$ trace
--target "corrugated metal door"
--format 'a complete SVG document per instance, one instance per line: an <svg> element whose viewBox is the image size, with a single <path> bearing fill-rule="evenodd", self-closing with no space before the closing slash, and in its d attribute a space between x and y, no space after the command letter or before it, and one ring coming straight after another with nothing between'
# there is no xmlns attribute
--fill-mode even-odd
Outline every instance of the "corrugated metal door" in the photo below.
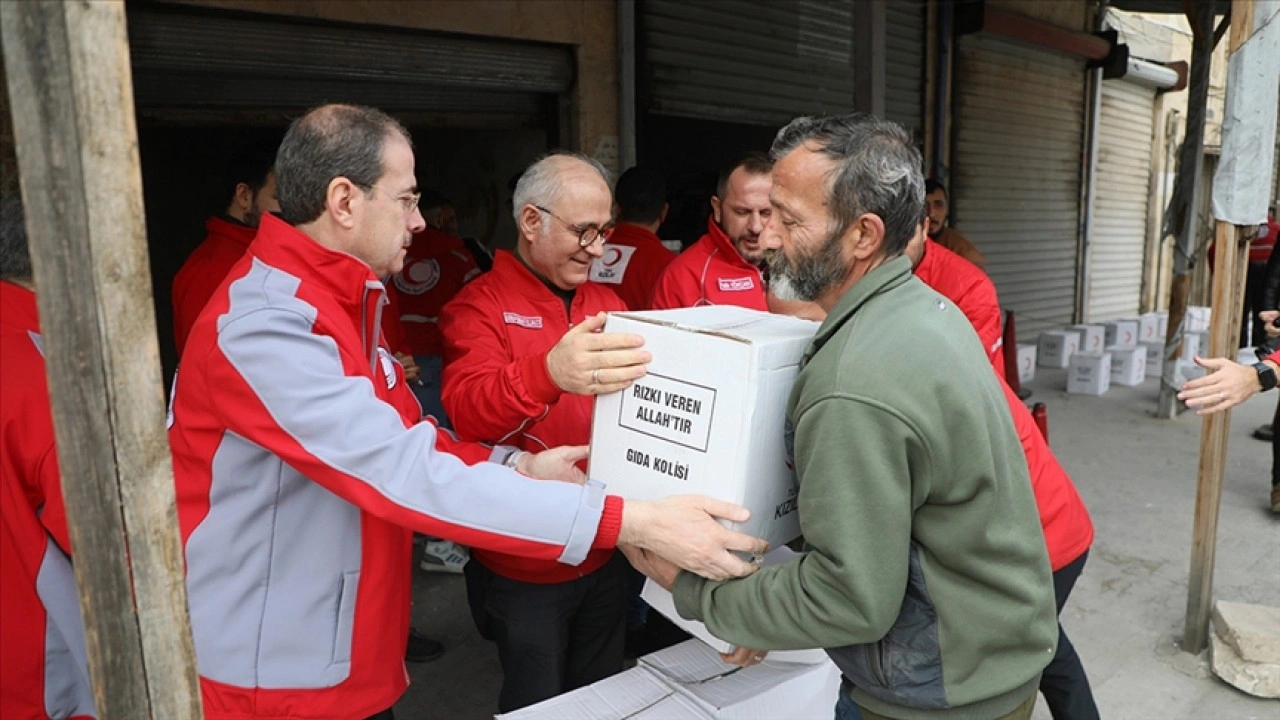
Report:
<svg viewBox="0 0 1280 720"><path fill-rule="evenodd" d="M888 0L886 7L886 49L885 110L887 119L900 123L912 130L918 139L923 136L923 103L925 75L925 47L924 43L926 3L922 0Z"/></svg>
<svg viewBox="0 0 1280 720"><path fill-rule="evenodd" d="M1003 307L1016 311L1020 339L1031 339L1042 331L1071 323L1076 298L1076 268L1085 78L1083 60L981 33L960 38L956 60L953 121L954 149L950 194L952 224L988 257L987 271L997 286Z"/></svg>
<svg viewBox="0 0 1280 720"><path fill-rule="evenodd" d="M140 107L205 108L305 108L327 100L375 105L384 109L444 110L459 113L538 114L542 97L566 92L574 81L572 60L567 47L460 37L374 26L307 23L271 15L225 14L130 5L127 14L136 99Z"/></svg>
<svg viewBox="0 0 1280 720"><path fill-rule="evenodd" d="M1154 89L1120 79L1103 81L1099 126L1093 221L1093 231L1090 239L1084 320L1091 322L1134 316L1139 313L1147 222L1147 208L1150 183Z"/></svg>
<svg viewBox="0 0 1280 720"><path fill-rule="evenodd" d="M638 6L641 107L656 114L766 126L781 126L797 115L848 112L853 108L852 43L852 3L812 0L688 2L684 0L643 0Z"/></svg>

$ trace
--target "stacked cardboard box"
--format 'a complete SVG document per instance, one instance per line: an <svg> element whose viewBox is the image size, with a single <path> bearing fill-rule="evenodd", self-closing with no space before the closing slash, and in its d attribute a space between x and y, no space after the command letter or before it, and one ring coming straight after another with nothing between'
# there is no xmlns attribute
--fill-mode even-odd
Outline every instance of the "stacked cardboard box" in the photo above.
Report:
<svg viewBox="0 0 1280 720"><path fill-rule="evenodd" d="M1109 348L1114 347L1132 348L1137 346L1139 338L1139 329L1137 320L1118 320L1106 323L1105 346Z"/></svg>
<svg viewBox="0 0 1280 720"><path fill-rule="evenodd" d="M1068 372L1067 392L1071 394L1102 395L1109 389L1111 377L1111 355L1108 351L1100 353L1077 353L1071 357Z"/></svg>
<svg viewBox="0 0 1280 720"><path fill-rule="evenodd" d="M1079 350L1080 335L1073 331L1052 331L1044 332L1040 336L1037 354L1037 361L1040 367L1061 368L1067 368L1071 356Z"/></svg>
<svg viewBox="0 0 1280 720"><path fill-rule="evenodd" d="M1110 383L1126 386L1138 386L1145 380L1147 363L1147 353L1146 348L1124 348L1115 347L1107 349L1111 356Z"/></svg>
<svg viewBox="0 0 1280 720"><path fill-rule="evenodd" d="M1035 374L1037 351L1037 346L1030 344L1019 344L1017 347L1017 362L1019 381L1023 383L1033 381Z"/></svg>
<svg viewBox="0 0 1280 720"><path fill-rule="evenodd" d="M1077 351L1082 352L1098 352L1103 351L1105 346L1106 330L1105 325L1084 325L1074 325L1067 329L1077 333L1080 338Z"/></svg>

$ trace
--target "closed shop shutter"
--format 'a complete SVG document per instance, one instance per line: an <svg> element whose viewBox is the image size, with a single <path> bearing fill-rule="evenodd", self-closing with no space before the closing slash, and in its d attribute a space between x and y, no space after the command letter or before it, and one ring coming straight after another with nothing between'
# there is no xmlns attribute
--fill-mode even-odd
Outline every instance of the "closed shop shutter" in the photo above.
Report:
<svg viewBox="0 0 1280 720"><path fill-rule="evenodd" d="M886 52L885 109L887 119L900 123L912 130L918 140L923 137L923 119L925 66L925 48L924 41L926 4L920 0L889 0L886 6Z"/></svg>
<svg viewBox="0 0 1280 720"><path fill-rule="evenodd" d="M140 108L264 108L296 110L330 100L372 105L388 110L432 110L538 116L543 98L568 91L574 79L570 50L561 46L450 36L428 32L375 26L309 22L272 15L210 13L183 8L167 9L129 6L127 16L136 100Z"/></svg>
<svg viewBox="0 0 1280 720"><path fill-rule="evenodd" d="M1075 304L1085 74L1083 60L980 33L959 38L955 72L951 198L951 223L988 257L987 271L997 287L1003 307L1016 312L1020 340L1029 341L1043 331L1071 323Z"/></svg>
<svg viewBox="0 0 1280 720"><path fill-rule="evenodd" d="M1139 312L1150 182L1154 89L1121 79L1103 82L1100 116L1092 235L1090 239L1085 311L1085 321L1093 322L1133 316Z"/></svg>
<svg viewBox="0 0 1280 720"><path fill-rule="evenodd" d="M779 127L798 115L849 112L853 105L852 48L852 4L820 0L788 0L772 2L749 0L721 0L707 4L682 0L643 0L638 6L639 30L640 108L661 115Z"/></svg>

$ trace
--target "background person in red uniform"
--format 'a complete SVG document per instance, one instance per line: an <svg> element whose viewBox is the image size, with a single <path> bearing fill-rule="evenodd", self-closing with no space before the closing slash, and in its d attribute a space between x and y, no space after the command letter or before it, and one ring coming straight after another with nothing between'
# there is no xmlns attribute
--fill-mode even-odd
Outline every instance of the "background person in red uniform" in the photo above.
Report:
<svg viewBox="0 0 1280 720"><path fill-rule="evenodd" d="M88 672L84 634L58 466L45 367L20 196L15 186L0 197L0 347L5 355L0 368L0 448L0 603L0 717L26 720L33 718L95 718L96 714Z"/></svg>
<svg viewBox="0 0 1280 720"><path fill-rule="evenodd" d="M927 234L938 244L959 255L985 272L986 258L971 241L948 225L949 209L949 201L946 187L939 181L931 179L926 181Z"/></svg>
<svg viewBox="0 0 1280 720"><path fill-rule="evenodd" d="M281 214L264 216L259 234L195 322L173 400L170 434L192 630L208 720L387 717L408 683L402 659L409 625L411 529L485 548L577 566L595 549L619 542L651 547L709 575L747 574L752 569L725 548L762 549L763 543L726 530L713 517L746 515L743 508L695 497L624 503L575 470L583 448L561 448L537 454L458 441L423 418L379 330L385 288L379 279L400 271L412 234L425 225L418 213L413 148L404 126L374 108L325 104L294 121L281 145L276 165ZM521 474L563 479L571 482L538 481Z"/></svg>
<svg viewBox="0 0 1280 720"><path fill-rule="evenodd" d="M662 244L656 233L664 221L668 211L665 180L658 171L650 167L636 166L623 173L614 189L614 213L617 224L598 258L591 265L590 280L608 286L618 294L631 311L647 310L659 277L676 256Z"/></svg>
<svg viewBox="0 0 1280 720"><path fill-rule="evenodd" d="M512 444L528 450L589 442L594 395L623 389L644 374L649 357L639 336L599 332L605 312L627 309L619 297L605 285L587 282L591 262L599 257L612 223L612 202L606 170L589 157L564 152L550 154L532 164L519 179L514 196L514 215L519 235L515 253L498 251L493 269L467 286L445 307L440 321L446 350L442 400L459 436L466 440ZM499 712L508 712L588 684L622 670L627 561L610 549L595 550L577 567L477 548L467 566L468 596L481 633L496 642L505 677L498 700Z"/></svg>
<svg viewBox="0 0 1280 720"><path fill-rule="evenodd" d="M763 153L751 152L728 167L720 175L716 195L711 198L712 214L708 221L708 232L673 261L663 273L654 292L651 304L655 310L708 305L735 305L763 311L768 311L765 282L760 268L764 250L760 243L760 236L772 212L769 201L771 162Z"/></svg>
<svg viewBox="0 0 1280 720"><path fill-rule="evenodd" d="M246 146L236 154L229 165L225 186L231 189L231 198L224 212L206 220L207 236L186 260L174 278L172 289L175 346L181 358L191 326L233 265L242 257L255 235L262 214L279 210L275 191L274 164L276 143Z"/></svg>

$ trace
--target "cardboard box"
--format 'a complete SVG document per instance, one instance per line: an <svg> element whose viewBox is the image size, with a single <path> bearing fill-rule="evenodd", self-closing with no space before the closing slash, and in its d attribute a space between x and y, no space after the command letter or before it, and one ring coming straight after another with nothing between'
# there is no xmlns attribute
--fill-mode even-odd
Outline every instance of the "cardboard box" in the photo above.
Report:
<svg viewBox="0 0 1280 720"><path fill-rule="evenodd" d="M1199 355L1207 349L1207 342L1202 346L1202 338L1205 338L1203 333L1184 332L1182 342L1180 358L1187 361L1192 361L1195 356Z"/></svg>
<svg viewBox="0 0 1280 720"><path fill-rule="evenodd" d="M1037 361L1040 367L1067 368L1071 356L1078 351L1080 337L1076 332L1069 330L1065 331L1050 331L1041 333L1039 340L1037 355Z"/></svg>
<svg viewBox="0 0 1280 720"><path fill-rule="evenodd" d="M1114 347L1133 348L1137 346L1138 338L1138 323L1134 320L1119 320L1105 323L1105 347Z"/></svg>
<svg viewBox="0 0 1280 720"><path fill-rule="evenodd" d="M630 720L710 720L709 716L692 700L662 680L647 668L637 666L592 684L508 713L495 715L500 720Z"/></svg>
<svg viewBox="0 0 1280 720"><path fill-rule="evenodd" d="M797 507L798 486L785 446L785 409L801 358L819 323L731 306L710 306L664 311L610 314L604 331L642 334L653 357L646 375L626 390L597 397L594 413L588 476L606 483L610 493L637 499L654 499L676 494L703 494L745 506L751 511L751 520L732 528L765 539L775 548L800 535Z"/></svg>
<svg viewBox="0 0 1280 720"><path fill-rule="evenodd" d="M1163 364L1164 340L1150 342L1140 342L1138 346L1145 350L1146 356L1146 364L1152 374L1158 374L1160 368Z"/></svg>
<svg viewBox="0 0 1280 720"><path fill-rule="evenodd" d="M736 646L714 636L703 622L683 618L676 611L672 594L651 580L647 580L640 596L657 612L661 614L678 627L706 644L718 652L730 653ZM784 651L770 652L769 658L784 662L805 663L811 664L825 661L828 657L823 649ZM789 561L798 555L784 545L770 551L765 557L763 562L765 566Z"/></svg>
<svg viewBox="0 0 1280 720"><path fill-rule="evenodd" d="M1158 320L1157 335L1162 340L1167 338L1168 320L1168 310L1155 312Z"/></svg>
<svg viewBox="0 0 1280 720"><path fill-rule="evenodd" d="M1111 376L1111 355L1107 352L1100 353L1078 353L1072 356L1068 370L1067 392L1071 394L1102 395L1109 389Z"/></svg>
<svg viewBox="0 0 1280 720"><path fill-rule="evenodd" d="M1159 334L1159 316L1155 313L1147 313L1132 319L1138 324L1138 342L1144 342L1160 340L1165 336Z"/></svg>
<svg viewBox="0 0 1280 720"><path fill-rule="evenodd" d="M1204 376L1207 371L1202 367L1190 360L1180 359L1176 361L1174 385L1179 388L1188 380L1196 379Z"/></svg>
<svg viewBox="0 0 1280 720"><path fill-rule="evenodd" d="M716 720L759 720L763 718L814 719L828 720L832 715L840 683L840 672L829 659L817 664L798 664L778 661L771 652L763 663L740 669L721 661L716 651L697 640L690 640L640 658L638 663L698 705L705 714Z"/></svg>
<svg viewBox="0 0 1280 720"><path fill-rule="evenodd" d="M1185 311L1183 325L1184 332L1208 332L1211 319L1211 308L1204 306L1188 306Z"/></svg>
<svg viewBox="0 0 1280 720"><path fill-rule="evenodd" d="M1020 382L1029 382L1034 379L1037 353L1037 346L1030 344L1017 344L1017 363L1019 379Z"/></svg>
<svg viewBox="0 0 1280 720"><path fill-rule="evenodd" d="M1104 348L1106 327L1102 325L1075 325L1068 328L1068 330L1075 332L1079 335L1080 339L1078 346L1078 352L1101 352Z"/></svg>
<svg viewBox="0 0 1280 720"><path fill-rule="evenodd" d="M1112 347L1107 349L1111 356L1110 382L1119 385L1132 387L1140 384L1145 380L1147 352L1145 347L1129 348Z"/></svg>

